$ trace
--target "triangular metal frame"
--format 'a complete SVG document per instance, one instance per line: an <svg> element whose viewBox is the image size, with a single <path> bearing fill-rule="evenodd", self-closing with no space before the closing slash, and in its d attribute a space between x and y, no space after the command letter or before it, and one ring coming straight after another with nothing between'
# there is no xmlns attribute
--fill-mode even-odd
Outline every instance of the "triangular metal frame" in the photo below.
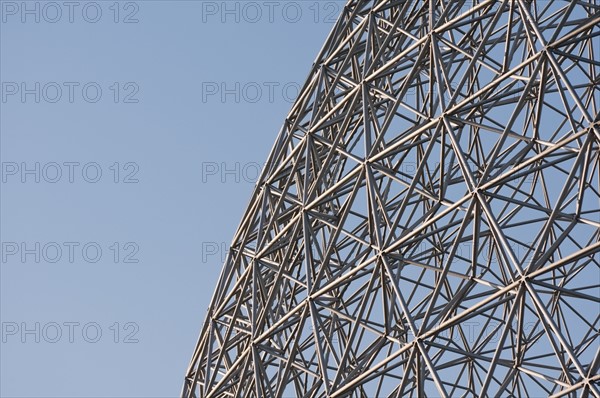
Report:
<svg viewBox="0 0 600 398"><path fill-rule="evenodd" d="M231 246L185 380L184 397L325 397L600 396L600 63L600 1L491 0L487 1L365 1L349 0L319 56L276 141Z"/></svg>

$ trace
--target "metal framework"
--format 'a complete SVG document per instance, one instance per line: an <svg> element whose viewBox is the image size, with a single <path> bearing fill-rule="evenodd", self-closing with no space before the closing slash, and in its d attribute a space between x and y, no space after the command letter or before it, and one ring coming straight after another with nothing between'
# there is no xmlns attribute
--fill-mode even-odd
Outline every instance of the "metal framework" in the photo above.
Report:
<svg viewBox="0 0 600 398"><path fill-rule="evenodd" d="M230 249L185 380L183 397L483 397L600 396L600 41L600 1L494 0L490 1L352 0L345 5L276 141Z"/></svg>

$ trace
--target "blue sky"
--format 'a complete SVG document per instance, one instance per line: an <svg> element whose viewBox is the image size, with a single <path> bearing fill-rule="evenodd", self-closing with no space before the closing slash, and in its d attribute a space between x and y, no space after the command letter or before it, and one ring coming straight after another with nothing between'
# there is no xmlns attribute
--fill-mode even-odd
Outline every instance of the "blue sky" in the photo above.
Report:
<svg viewBox="0 0 600 398"><path fill-rule="evenodd" d="M222 252L230 241L248 201L254 182L297 92L342 7L339 1L234 2L170 1L24 2L0 1L0 79L2 83L0 118L2 264L0 270L2 338L1 347L0 395L6 397L177 397L222 263Z"/></svg>

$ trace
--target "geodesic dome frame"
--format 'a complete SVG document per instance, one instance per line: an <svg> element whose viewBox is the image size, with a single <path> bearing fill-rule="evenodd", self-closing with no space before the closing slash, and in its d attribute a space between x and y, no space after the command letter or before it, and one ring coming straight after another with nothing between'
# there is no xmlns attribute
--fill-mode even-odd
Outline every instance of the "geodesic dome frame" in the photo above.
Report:
<svg viewBox="0 0 600 398"><path fill-rule="evenodd" d="M600 396L600 116L600 3L596 1L363 1L349 0L319 56L276 141L231 246L185 381L183 397L263 397Z"/></svg>

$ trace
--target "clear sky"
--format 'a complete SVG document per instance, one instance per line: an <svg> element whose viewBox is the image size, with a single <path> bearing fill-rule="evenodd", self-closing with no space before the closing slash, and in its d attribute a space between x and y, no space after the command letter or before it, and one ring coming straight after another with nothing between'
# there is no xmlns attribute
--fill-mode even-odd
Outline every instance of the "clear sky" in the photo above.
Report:
<svg viewBox="0 0 600 398"><path fill-rule="evenodd" d="M257 174L312 63L344 3L339 1L217 1L174 1L19 2L1 0L0 5L0 80L2 84L0 116L2 181L1 186L1 317L2 326L0 388L1 397L177 397L222 264L222 254L232 237L248 201Z"/></svg>

